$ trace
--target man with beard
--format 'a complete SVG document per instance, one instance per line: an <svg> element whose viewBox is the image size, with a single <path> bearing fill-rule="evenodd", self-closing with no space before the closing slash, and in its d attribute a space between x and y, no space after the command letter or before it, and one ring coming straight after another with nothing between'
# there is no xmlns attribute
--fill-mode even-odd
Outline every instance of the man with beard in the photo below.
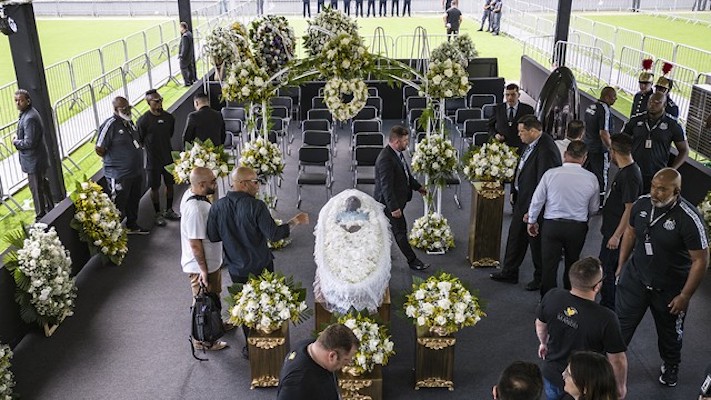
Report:
<svg viewBox="0 0 711 400"><path fill-rule="evenodd" d="M109 118L100 126L95 151L102 159L104 167L104 174L108 183L112 198L117 208L126 219L127 234L147 235L150 231L137 225L139 201L143 193L143 152L139 143L140 138L136 127L131 118L131 106L125 97L118 96L111 102L114 109L114 115Z"/></svg>
<svg viewBox="0 0 711 400"><path fill-rule="evenodd" d="M215 175L210 169L203 167L196 167L190 173L190 187L184 194L180 203L180 209L183 214L180 226L181 242L181 263L183 271L189 275L193 297L198 295L201 286L208 292L215 293L219 297L222 290L221 268L222 262L222 242L213 243L209 240L207 234L207 222L211 205L207 196L215 193L217 182ZM193 343L196 349L205 350L221 350L228 346L226 342L218 340L212 343L198 342Z"/></svg>
<svg viewBox="0 0 711 400"><path fill-rule="evenodd" d="M628 121L621 131L631 137L633 141L632 150L633 159L638 163L642 174L643 182L643 193L649 192L651 180L655 173L668 165L670 153L670 146L672 141L678 150L678 154L672 163L671 167L676 169L683 164L689 152L686 136L682 128L676 120L664 112L666 95L657 91L649 97L647 112L634 117Z"/></svg>
<svg viewBox="0 0 711 400"><path fill-rule="evenodd" d="M632 208L629 226L623 237L616 274L619 278L616 295L616 308L625 342L629 344L637 327L649 308L652 314L658 337L658 350L663 361L659 381L662 385L673 387L677 384L685 317L690 300L703 279L709 260L708 241L704 222L695 206L680 196L681 184L681 175L673 168L665 168L656 173L651 183L651 193L639 198Z"/></svg>

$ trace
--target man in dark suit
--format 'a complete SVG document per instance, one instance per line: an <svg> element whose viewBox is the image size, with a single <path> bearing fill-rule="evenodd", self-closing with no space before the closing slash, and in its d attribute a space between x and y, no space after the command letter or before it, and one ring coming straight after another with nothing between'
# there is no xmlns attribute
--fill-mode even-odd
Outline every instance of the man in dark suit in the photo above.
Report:
<svg viewBox="0 0 711 400"><path fill-rule="evenodd" d="M208 96L202 92L198 92L194 97L194 106L196 110L188 115L186 126L183 138L183 143L192 142L196 139L203 141L210 139L216 145L223 145L226 135L225 123L220 112L213 110L210 106Z"/></svg>
<svg viewBox="0 0 711 400"><path fill-rule="evenodd" d="M181 22L180 24L181 40L179 46L179 62L182 76L183 76L185 86L190 86L197 81L196 75L193 38L192 33L188 30L188 26L186 22Z"/></svg>
<svg viewBox="0 0 711 400"><path fill-rule="evenodd" d="M413 176L403 153L409 146L409 131L405 128L396 124L390 131L389 144L380 152L375 165L375 179L374 198L385 206L385 213L389 220L396 243L407 260L410 268L416 270L423 270L430 267L417 258L408 241L407 234L408 234L404 211L405 205L412 199L412 191L417 191L424 195L428 192Z"/></svg>
<svg viewBox="0 0 711 400"><path fill-rule="evenodd" d="M505 87L505 102L497 105L494 114L489 121L489 133L499 141L504 142L511 147L517 148L519 156L524 146L524 144L518 136L518 121L525 115L530 115L534 114L534 109L530 106L519 101L520 95L518 85L511 83Z"/></svg>
<svg viewBox="0 0 711 400"><path fill-rule="evenodd" d="M530 243L532 258L535 270L533 280L526 285L526 290L533 291L540 289L542 266L542 257L540 236L530 237L527 232L528 211L533 194L544 173L551 168L562 165L560 153L552 137L542 132L542 124L532 115L522 116L518 123L518 131L521 140L525 145L512 186L511 198L513 202L513 213L509 229L504 260L501 272L491 273L491 279L496 281L514 284L518 283L519 269L525 257L527 248ZM539 216L538 221L539 227L544 219Z"/></svg>

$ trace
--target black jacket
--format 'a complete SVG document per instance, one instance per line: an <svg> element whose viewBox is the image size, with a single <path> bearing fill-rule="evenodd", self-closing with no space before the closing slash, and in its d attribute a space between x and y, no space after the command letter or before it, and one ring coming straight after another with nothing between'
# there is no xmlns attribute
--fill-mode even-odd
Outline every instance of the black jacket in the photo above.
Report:
<svg viewBox="0 0 711 400"><path fill-rule="evenodd" d="M182 34L180 43L179 48L179 58L181 62L192 62L194 56L193 55L194 49L192 32L187 31Z"/></svg>
<svg viewBox="0 0 711 400"><path fill-rule="evenodd" d="M23 172L31 174L42 172L45 170L48 164L47 159L47 154L44 143L44 129L41 117L34 107L30 107L21 113L17 127L17 138L12 142L18 151L20 165Z"/></svg>
<svg viewBox="0 0 711 400"><path fill-rule="evenodd" d="M225 124L221 113L213 109L208 106L204 106L197 111L192 112L188 116L185 130L183 138L183 142L193 142L196 138L202 141L209 139L216 145L221 145L225 142L226 133Z"/></svg>
<svg viewBox="0 0 711 400"><path fill-rule="evenodd" d="M380 153L375 164L375 179L374 198L381 203L384 204L389 211L393 211L404 208L407 202L411 200L412 196L412 192L420 189L421 185L414 177L411 172L409 181L402 164L396 152L390 145L386 145Z"/></svg>
<svg viewBox="0 0 711 400"><path fill-rule="evenodd" d="M500 104L496 105L494 114L489 120L489 132L492 137L497 133L501 133L505 138L505 143L509 146L519 149L519 155L524 146L518 135L518 121L522 116L534 114L534 109L530 105L519 102L518 108L516 111L513 122L509 126L508 119L508 104L505 102Z"/></svg>
<svg viewBox="0 0 711 400"><path fill-rule="evenodd" d="M518 176L518 191L515 190L515 185L511 185L512 194L515 200L514 211L522 215L527 212L534 192L543 175L548 169L560 166L562 165L560 153L554 141L550 135L543 133L539 139L538 142L524 164Z"/></svg>

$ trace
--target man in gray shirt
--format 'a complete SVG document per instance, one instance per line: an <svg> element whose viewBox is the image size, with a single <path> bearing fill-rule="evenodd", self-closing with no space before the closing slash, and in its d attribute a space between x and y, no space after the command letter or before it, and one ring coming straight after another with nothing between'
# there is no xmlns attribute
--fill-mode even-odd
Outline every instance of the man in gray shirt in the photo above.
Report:
<svg viewBox="0 0 711 400"><path fill-rule="evenodd" d="M15 92L14 97L17 108L20 112L16 137L13 138L12 143L18 151L20 164L22 171L28 174L28 183L34 203L37 220L41 219L46 213L52 209L54 204L52 199L48 181L46 177L47 161L47 154L44 143L44 128L39 113L31 104L30 94L25 89L20 89Z"/></svg>

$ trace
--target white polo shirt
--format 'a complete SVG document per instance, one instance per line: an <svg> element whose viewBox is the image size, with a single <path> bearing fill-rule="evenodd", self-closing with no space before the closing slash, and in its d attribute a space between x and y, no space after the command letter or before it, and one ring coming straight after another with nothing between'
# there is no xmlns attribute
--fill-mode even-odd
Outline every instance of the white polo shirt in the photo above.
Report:
<svg viewBox="0 0 711 400"><path fill-rule="evenodd" d="M195 194L189 188L184 194L181 200L180 206L181 218L180 224L181 240L181 248L182 252L181 261L182 268L185 273L200 273L200 269L191 248L189 240L194 239L198 239L202 240L208 272L211 273L219 269L222 264L222 243L218 242L212 243L207 236L207 222L211 204L207 201L197 199L187 200Z"/></svg>

